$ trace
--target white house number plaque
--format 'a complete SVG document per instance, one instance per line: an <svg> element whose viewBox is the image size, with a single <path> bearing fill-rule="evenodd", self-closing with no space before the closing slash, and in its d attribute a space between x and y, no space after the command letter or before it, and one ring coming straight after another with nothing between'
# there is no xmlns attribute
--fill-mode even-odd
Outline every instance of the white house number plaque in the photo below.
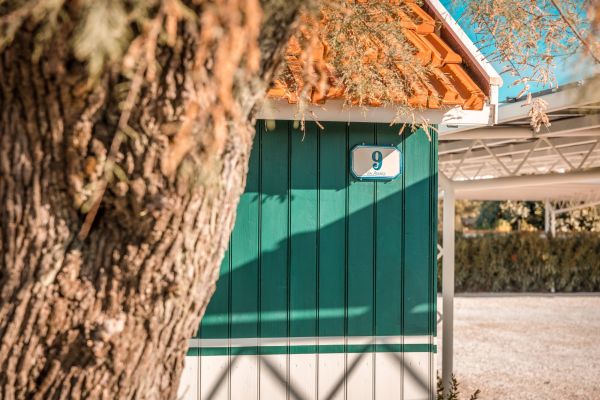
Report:
<svg viewBox="0 0 600 400"><path fill-rule="evenodd" d="M392 180L398 177L401 173L401 153L396 147L392 146L358 145L351 150L351 171L354 177L360 180Z"/></svg>

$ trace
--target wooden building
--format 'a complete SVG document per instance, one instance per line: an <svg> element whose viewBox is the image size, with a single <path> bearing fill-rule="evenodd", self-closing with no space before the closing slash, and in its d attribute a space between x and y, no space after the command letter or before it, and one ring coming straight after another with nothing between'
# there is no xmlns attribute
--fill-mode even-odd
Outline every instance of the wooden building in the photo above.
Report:
<svg viewBox="0 0 600 400"><path fill-rule="evenodd" d="M269 100L259 119L246 188L239 205L235 227L221 269L220 280L197 335L191 339L179 396L185 399L427 399L435 398L436 372L437 179L437 136L434 128L426 132L389 124L396 117L396 110L372 104L365 108L344 107L344 88L333 85L327 93L313 93L311 111L318 115L319 124L308 121L305 133L294 123L297 96L287 82L279 81L268 94ZM418 119L426 119L432 124L490 124L494 121L499 80L438 1L429 0L422 7L411 2L412 13L402 15L406 33L423 63L432 63L435 73L430 82L420 82L411 101Z"/></svg>

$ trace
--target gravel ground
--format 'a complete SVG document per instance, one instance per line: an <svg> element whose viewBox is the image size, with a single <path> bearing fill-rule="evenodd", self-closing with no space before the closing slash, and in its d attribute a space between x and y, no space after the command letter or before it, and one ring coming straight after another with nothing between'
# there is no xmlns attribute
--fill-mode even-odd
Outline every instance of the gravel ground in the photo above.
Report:
<svg viewBox="0 0 600 400"><path fill-rule="evenodd" d="M455 299L455 348L454 369L465 397L478 388L482 391L481 400L527 399L564 400L587 399L600 400L600 294L594 295L542 295L460 296ZM441 356L437 360L441 367ZM441 311L441 297L438 302ZM441 336L441 323L438 327Z"/></svg>

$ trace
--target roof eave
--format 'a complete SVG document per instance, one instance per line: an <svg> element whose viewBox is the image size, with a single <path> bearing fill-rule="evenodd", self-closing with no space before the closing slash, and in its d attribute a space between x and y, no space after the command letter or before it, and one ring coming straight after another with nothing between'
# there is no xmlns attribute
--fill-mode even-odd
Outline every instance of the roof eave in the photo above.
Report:
<svg viewBox="0 0 600 400"><path fill-rule="evenodd" d="M437 19L443 22L445 31L452 44L462 57L467 59L475 74L479 75L487 86L488 92L489 102L492 107L492 113L490 121L486 124L491 125L497 123L497 110L499 102L499 88L503 85L503 81L500 75L486 58L479 50L464 31L439 0L424 0L434 14Z"/></svg>
<svg viewBox="0 0 600 400"><path fill-rule="evenodd" d="M453 40L452 44L458 46L461 51L462 55L466 55L472 66L477 70L473 72L481 74L486 80L488 85L500 87L503 83L502 78L492 65L488 62L486 58L479 50L464 31L439 0L425 0L425 2L435 14L436 18L444 22L444 26Z"/></svg>
<svg viewBox="0 0 600 400"><path fill-rule="evenodd" d="M290 104L286 100L270 98L266 99L257 116L260 119L289 120L307 120L353 122L400 123L425 123L450 126L478 126L493 125L497 123L498 113L498 96L499 88L502 84L502 79L496 71L440 2L439 0L425 0L430 13L436 19L443 22L443 34L448 37L453 50L458 52L470 67L470 71L477 79L477 84L486 94L488 99L481 110L465 110L458 106L435 109L415 109L407 115L399 115L398 110L393 107L348 107L343 100L328 100L323 106L315 105L308 105L300 109L297 104Z"/></svg>

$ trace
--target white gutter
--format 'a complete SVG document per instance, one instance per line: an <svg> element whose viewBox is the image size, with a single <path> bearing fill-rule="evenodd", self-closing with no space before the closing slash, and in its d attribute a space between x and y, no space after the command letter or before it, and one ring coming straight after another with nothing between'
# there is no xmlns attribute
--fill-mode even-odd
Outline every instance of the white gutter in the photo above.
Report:
<svg viewBox="0 0 600 400"><path fill-rule="evenodd" d="M600 91L595 90L600 82L600 76L596 76L571 84L564 85L546 93L534 93L534 98L540 99L546 102L547 106L546 112L550 113L572 108L581 108L600 102ZM530 128L511 128L515 139L535 137L542 135L553 136L553 132L565 130L578 131L577 135L587 135L590 129L595 129L600 126L597 121L597 115L592 114L582 117L575 117L553 122L549 129L542 127L540 134L534 134ZM471 139L473 135L482 138L492 138L496 137L495 131L500 128L488 129L485 125L480 127L472 125L467 125L456 128L441 127L439 131L441 139L452 140ZM498 124L504 124L528 118L532 105L523 100L501 104L498 109ZM465 132L475 130L472 134ZM484 128L480 130L476 128Z"/></svg>
<svg viewBox="0 0 600 400"><path fill-rule="evenodd" d="M343 100L330 100L322 105L307 105L304 109L304 115L300 115L300 110L297 104L291 104L282 99L267 99L257 115L257 119L276 120L293 120L320 121L355 122L411 124L417 124L424 123L444 125L466 124L474 126L486 125L491 117L492 107L487 104L480 110L463 110L461 106L443 107L439 109L414 109L409 112L399 114L399 109L394 107L353 107L345 106Z"/></svg>

